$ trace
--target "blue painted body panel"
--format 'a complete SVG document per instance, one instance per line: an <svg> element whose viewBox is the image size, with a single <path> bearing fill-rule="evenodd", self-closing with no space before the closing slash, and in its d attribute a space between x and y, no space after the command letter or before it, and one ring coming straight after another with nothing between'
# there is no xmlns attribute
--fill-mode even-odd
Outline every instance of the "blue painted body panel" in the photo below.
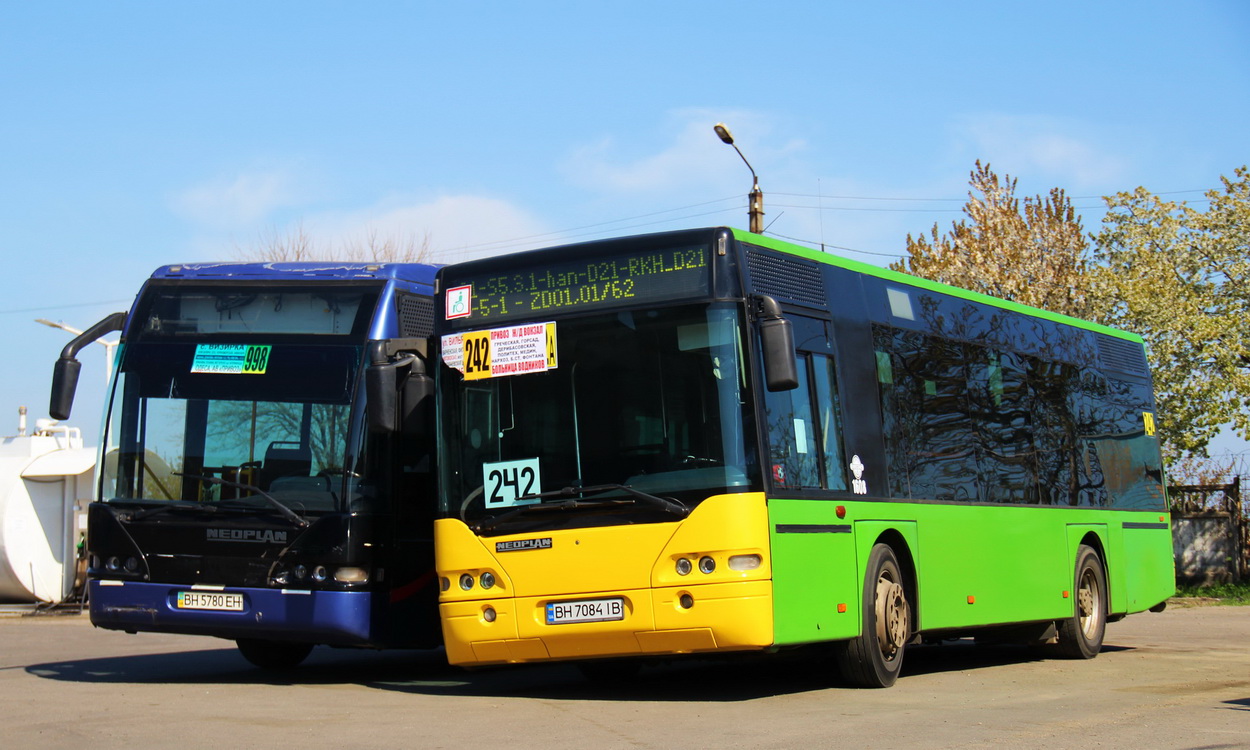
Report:
<svg viewBox="0 0 1250 750"><path fill-rule="evenodd" d="M344 646L383 646L372 631L370 614L374 597L381 595L370 592L310 591L225 587L223 591L243 594L244 607L242 612L181 610L176 607L177 592L192 590L191 586L155 583L90 580L90 621L97 627L115 630L210 635L229 639L248 638L305 642Z"/></svg>

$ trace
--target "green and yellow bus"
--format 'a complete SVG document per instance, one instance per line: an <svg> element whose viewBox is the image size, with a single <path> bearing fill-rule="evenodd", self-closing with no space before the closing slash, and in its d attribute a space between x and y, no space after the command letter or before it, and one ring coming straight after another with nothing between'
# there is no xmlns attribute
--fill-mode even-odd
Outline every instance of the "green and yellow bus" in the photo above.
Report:
<svg viewBox="0 0 1250 750"><path fill-rule="evenodd" d="M972 636L1048 644L1065 656L1090 659L1100 651L1106 622L1162 605L1174 590L1171 534L1154 421L1154 399L1142 340L1135 335L1007 302L734 229L710 228L600 241L468 262L439 269L437 295L440 515L434 526L441 615L448 660L461 666L571 659L605 675L640 657L742 651L770 652L818 643L833 646L846 679L862 687L893 685L909 643Z"/></svg>

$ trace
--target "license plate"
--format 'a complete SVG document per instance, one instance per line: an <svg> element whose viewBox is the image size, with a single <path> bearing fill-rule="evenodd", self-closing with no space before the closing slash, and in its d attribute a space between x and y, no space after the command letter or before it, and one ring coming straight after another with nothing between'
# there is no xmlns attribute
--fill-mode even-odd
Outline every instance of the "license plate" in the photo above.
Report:
<svg viewBox="0 0 1250 750"><path fill-rule="evenodd" d="M244 607L243 595L239 593L211 592L199 591L181 591L177 593L176 607L180 609L188 609L222 611L243 611Z"/></svg>
<svg viewBox="0 0 1250 750"><path fill-rule="evenodd" d="M550 625L571 623L611 621L623 620L625 616L623 598L617 597L601 599L559 602L551 602L546 605L546 623Z"/></svg>

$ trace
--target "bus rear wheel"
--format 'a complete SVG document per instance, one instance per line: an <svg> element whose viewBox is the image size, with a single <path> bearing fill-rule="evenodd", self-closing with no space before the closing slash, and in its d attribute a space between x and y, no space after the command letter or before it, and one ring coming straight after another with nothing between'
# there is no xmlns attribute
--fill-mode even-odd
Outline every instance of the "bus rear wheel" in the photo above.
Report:
<svg viewBox="0 0 1250 750"><path fill-rule="evenodd" d="M282 670L297 667L310 653L314 644L276 641L257 639L239 639L235 641L241 654L254 666L264 669Z"/></svg>
<svg viewBox="0 0 1250 750"><path fill-rule="evenodd" d="M863 621L860 635L843 644L838 653L840 667L844 679L856 686L872 688L888 687L894 684L901 670L905 646L910 637L911 623L910 605L907 599L903 576L895 553L889 545L877 544L872 550L868 562L861 607Z"/></svg>
<svg viewBox="0 0 1250 750"><path fill-rule="evenodd" d="M1094 549L1086 545L1080 545L1077 551L1074 581L1074 610L1072 616L1058 622L1057 634L1058 638L1057 650L1060 655L1070 658L1092 659L1100 652L1104 637L1107 620L1106 580L1100 557Z"/></svg>

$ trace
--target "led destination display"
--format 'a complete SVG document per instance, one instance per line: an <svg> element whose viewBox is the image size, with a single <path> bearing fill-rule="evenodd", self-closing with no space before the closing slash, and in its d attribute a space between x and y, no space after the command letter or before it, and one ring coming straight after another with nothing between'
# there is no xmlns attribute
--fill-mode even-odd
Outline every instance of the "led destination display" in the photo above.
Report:
<svg viewBox="0 0 1250 750"><path fill-rule="evenodd" d="M709 253L706 245L655 251L643 251L587 260L573 260L536 266L512 273L447 279L448 317L467 326L504 319L537 317L573 309L609 304L647 303L702 295L708 291L710 275Z"/></svg>

